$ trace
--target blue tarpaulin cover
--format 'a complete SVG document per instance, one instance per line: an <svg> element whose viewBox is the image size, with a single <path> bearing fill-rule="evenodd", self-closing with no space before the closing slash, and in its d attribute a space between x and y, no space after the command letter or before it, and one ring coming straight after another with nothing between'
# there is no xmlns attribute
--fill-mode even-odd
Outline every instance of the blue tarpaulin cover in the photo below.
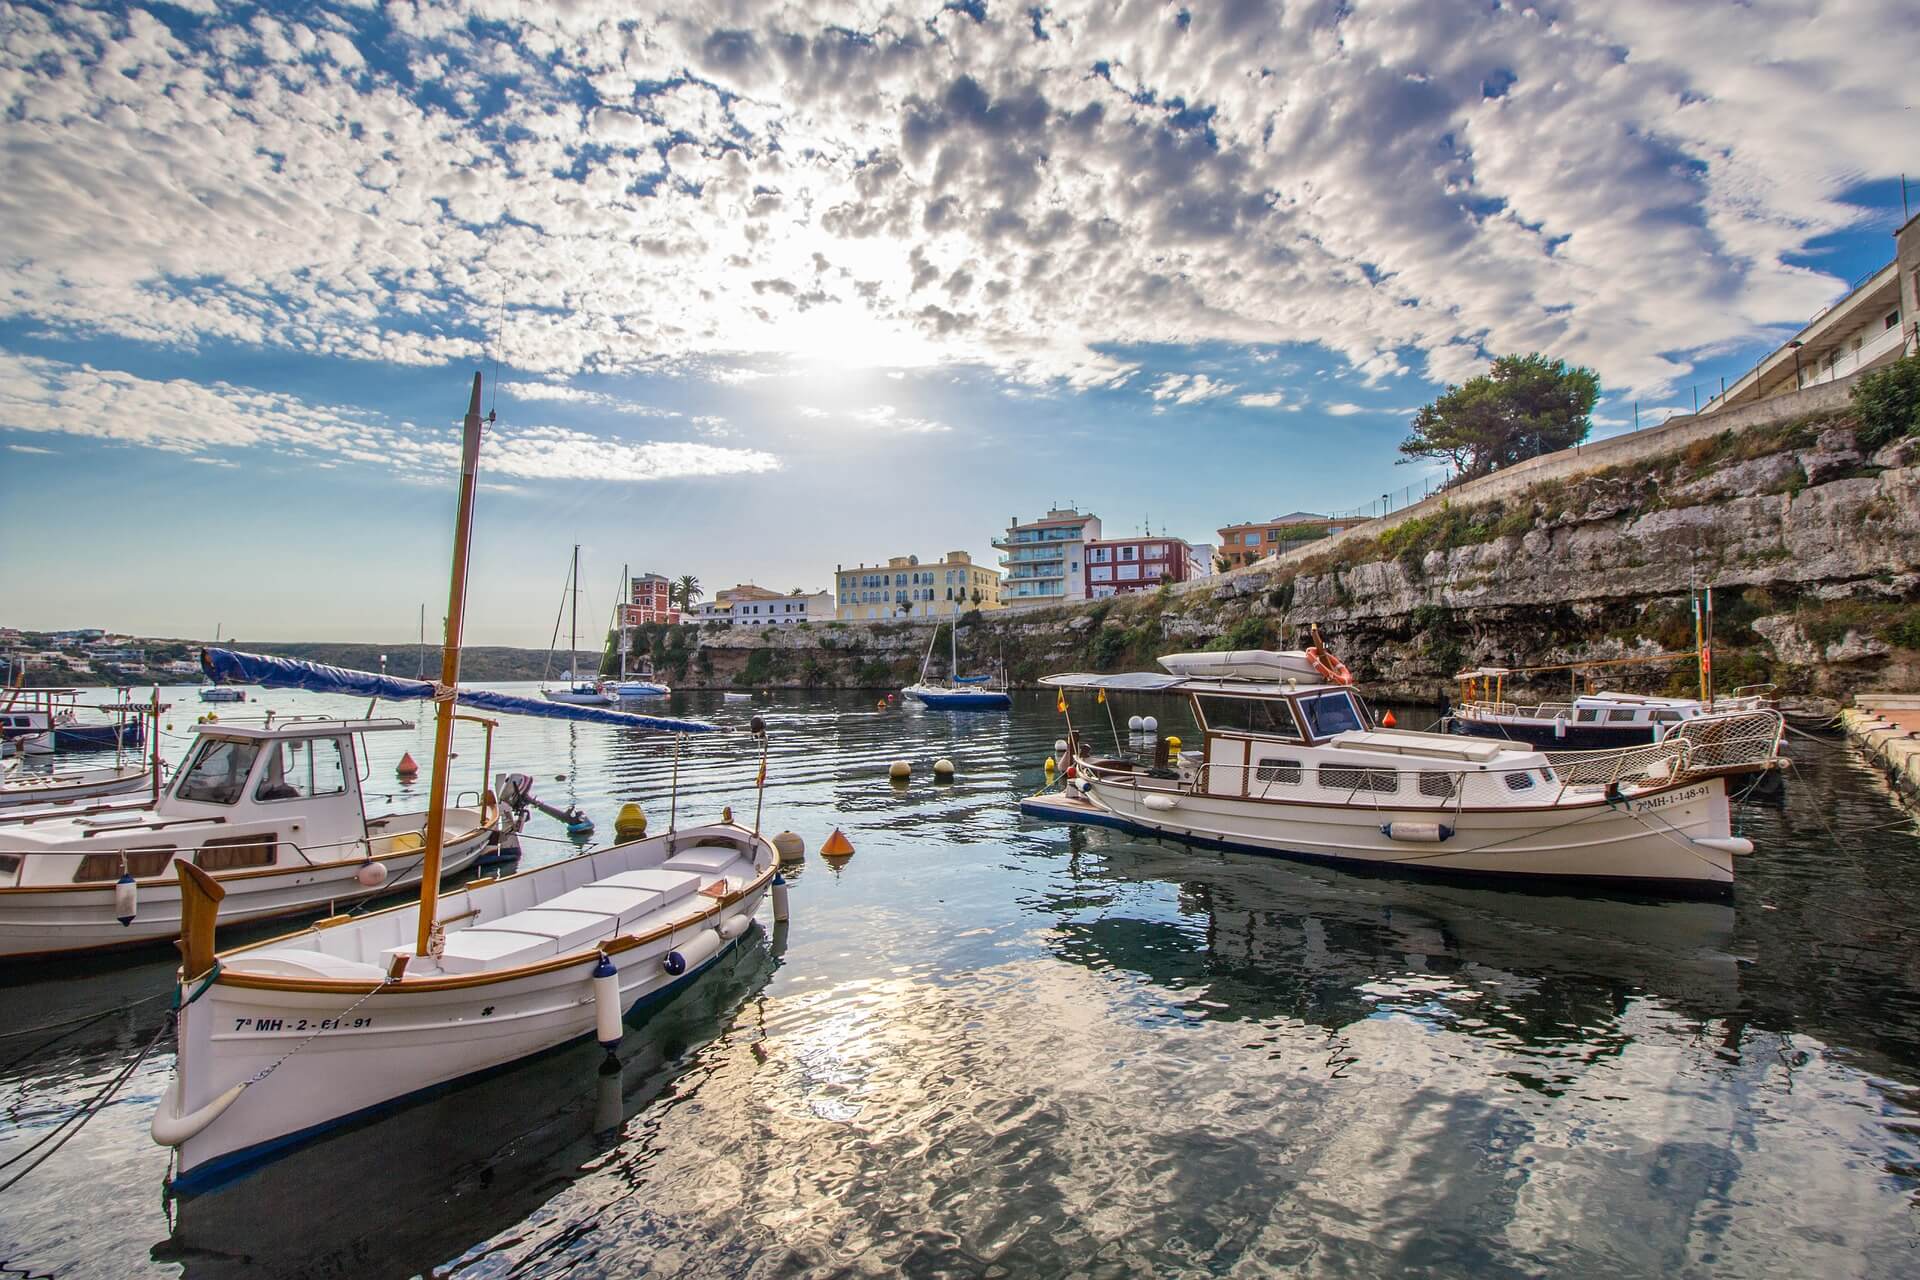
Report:
<svg viewBox="0 0 1920 1280"><path fill-rule="evenodd" d="M281 657L245 653L219 648L201 650L202 671L215 683L256 684L270 688L290 688L394 701L432 700L435 688L433 682L377 674ZM721 732L722 726L700 721L626 713L602 707L566 704L465 687L456 690L456 704L481 711L608 724L619 727L689 733Z"/></svg>

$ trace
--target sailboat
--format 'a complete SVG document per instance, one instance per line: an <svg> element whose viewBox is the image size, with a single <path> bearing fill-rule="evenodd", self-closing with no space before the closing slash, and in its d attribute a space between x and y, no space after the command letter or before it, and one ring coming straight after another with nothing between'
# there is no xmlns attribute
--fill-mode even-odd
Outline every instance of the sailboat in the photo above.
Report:
<svg viewBox="0 0 1920 1280"><path fill-rule="evenodd" d="M332 917L294 934L221 952L213 944L224 888L190 861L176 861L184 916L178 977L175 1075L156 1106L151 1136L177 1152L173 1190L189 1195L360 1115L592 1034L611 1054L622 1036L622 1017L672 994L719 960L750 927L760 899L771 891L776 921L786 918L785 889L769 839L731 820L679 828L677 794L667 832L504 877L475 880L442 895L438 873L446 837L444 812L455 705L684 732L718 732L717 725L543 702L458 686L469 543L481 437L480 376L476 374L464 424L461 477L441 684L228 653L207 656L217 669L247 670L269 687L353 686L386 697L432 699L436 715L428 826L418 902L363 915ZM764 728L755 726L762 771L766 756Z"/></svg>
<svg viewBox="0 0 1920 1280"><path fill-rule="evenodd" d="M976 710L998 710L1010 708L1012 699L1004 687L994 688L988 675L961 676L957 653L958 608L956 604L954 621L949 625L950 647L949 680L944 684L930 680L928 672L937 631L931 637L918 682L902 689L902 695L935 709Z"/></svg>
<svg viewBox="0 0 1920 1280"><path fill-rule="evenodd" d="M568 593L571 603L570 630L569 669L565 675L566 687L558 690L542 688L543 696L550 701L574 705L611 705L617 703L619 697L598 680L582 680L578 675L578 638L577 633L579 545L574 544L571 567L571 587Z"/></svg>
<svg viewBox="0 0 1920 1280"><path fill-rule="evenodd" d="M630 675L627 668L629 645L629 632L621 613L619 601L628 588L630 566L623 566L620 589L616 594L615 616L616 642L619 652L619 674L610 687L620 700L667 696L671 691L669 686L655 679L651 656L640 658L640 668Z"/></svg>

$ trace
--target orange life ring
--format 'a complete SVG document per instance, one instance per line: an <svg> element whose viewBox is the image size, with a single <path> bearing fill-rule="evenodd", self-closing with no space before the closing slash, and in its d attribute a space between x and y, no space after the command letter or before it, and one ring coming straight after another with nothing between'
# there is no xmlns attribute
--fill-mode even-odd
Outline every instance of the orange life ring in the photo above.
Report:
<svg viewBox="0 0 1920 1280"><path fill-rule="evenodd" d="M1318 646L1313 646L1306 649L1305 654L1316 670L1333 683L1350 686L1353 682L1351 671L1341 660Z"/></svg>

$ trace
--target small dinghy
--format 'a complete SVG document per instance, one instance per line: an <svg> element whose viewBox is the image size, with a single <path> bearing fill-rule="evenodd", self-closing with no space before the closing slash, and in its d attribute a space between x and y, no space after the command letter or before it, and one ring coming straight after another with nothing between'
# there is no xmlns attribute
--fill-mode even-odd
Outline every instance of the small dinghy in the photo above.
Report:
<svg viewBox="0 0 1920 1280"><path fill-rule="evenodd" d="M213 936L229 890L190 861L175 864L186 914L177 1004L175 1074L155 1109L151 1136L178 1153L173 1190L190 1194L349 1119L591 1034L611 1053L622 1037L622 1018L673 993L718 961L751 926L757 905L771 890L776 920L786 913L772 842L723 815L721 822L676 829L499 879L482 879L442 894L439 873L448 845L444 820L427 825L419 901L362 916L329 918L298 934L218 953ZM481 435L480 378L476 373L463 431L462 468L442 684L374 678L379 689L437 702L429 813L443 813L455 703L681 733L718 731L716 725L557 705L458 687L468 548ZM755 722L759 761L764 772L764 728Z"/></svg>

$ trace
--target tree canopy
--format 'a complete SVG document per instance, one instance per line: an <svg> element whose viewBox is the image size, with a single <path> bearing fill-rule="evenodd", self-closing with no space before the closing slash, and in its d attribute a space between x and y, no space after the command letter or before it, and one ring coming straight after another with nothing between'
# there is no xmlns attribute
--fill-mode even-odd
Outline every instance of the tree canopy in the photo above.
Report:
<svg viewBox="0 0 1920 1280"><path fill-rule="evenodd" d="M1441 395L1418 411L1410 435L1399 447L1407 459L1430 458L1449 461L1462 479L1485 475L1522 460L1571 447L1584 439L1592 428L1589 415L1601 389L1593 369L1569 366L1563 361L1535 353L1524 356L1510 355L1495 358L1490 371L1461 385L1449 385Z"/></svg>

